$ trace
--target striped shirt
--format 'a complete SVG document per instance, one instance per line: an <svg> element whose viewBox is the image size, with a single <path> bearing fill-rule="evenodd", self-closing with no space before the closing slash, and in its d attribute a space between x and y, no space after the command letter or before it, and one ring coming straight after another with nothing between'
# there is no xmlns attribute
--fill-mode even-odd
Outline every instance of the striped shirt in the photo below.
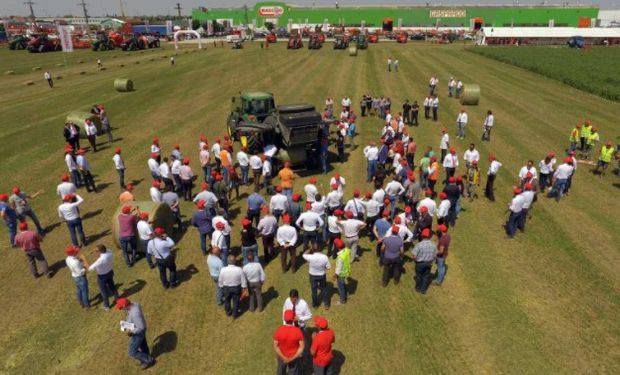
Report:
<svg viewBox="0 0 620 375"><path fill-rule="evenodd" d="M436 256L437 252L437 247L430 239L425 239L420 242L416 244L412 251L416 262L430 262L434 260Z"/></svg>

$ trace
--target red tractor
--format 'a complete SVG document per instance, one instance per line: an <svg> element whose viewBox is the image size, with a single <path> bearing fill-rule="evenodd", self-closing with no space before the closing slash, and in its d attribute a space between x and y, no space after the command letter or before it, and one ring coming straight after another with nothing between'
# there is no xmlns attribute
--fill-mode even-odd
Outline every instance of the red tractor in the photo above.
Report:
<svg viewBox="0 0 620 375"><path fill-rule="evenodd" d="M49 38L48 35L41 35L33 37L28 43L27 50L32 53L36 53L54 51L61 51L62 49L60 41L58 38Z"/></svg>
<svg viewBox="0 0 620 375"><path fill-rule="evenodd" d="M287 49L296 49L303 48L303 44L302 39L300 34L295 34L297 35L291 35L288 40Z"/></svg>
<svg viewBox="0 0 620 375"><path fill-rule="evenodd" d="M277 37L275 33L274 32L270 32L270 33L266 35L266 39L267 43L272 44L277 42Z"/></svg>
<svg viewBox="0 0 620 375"><path fill-rule="evenodd" d="M406 32L402 32L397 35L396 40L399 43L407 43L408 39L408 35Z"/></svg>
<svg viewBox="0 0 620 375"><path fill-rule="evenodd" d="M371 43L378 43L379 39L379 37L377 33L369 33L368 36L368 42Z"/></svg>

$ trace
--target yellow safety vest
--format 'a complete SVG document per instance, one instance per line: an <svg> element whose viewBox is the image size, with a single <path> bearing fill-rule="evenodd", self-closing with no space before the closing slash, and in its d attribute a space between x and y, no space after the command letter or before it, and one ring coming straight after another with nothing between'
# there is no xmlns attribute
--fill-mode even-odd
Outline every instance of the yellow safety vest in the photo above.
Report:
<svg viewBox="0 0 620 375"><path fill-rule="evenodd" d="M580 137L587 138L590 136L591 132L592 126L583 126L581 131L580 133Z"/></svg>
<svg viewBox="0 0 620 375"><path fill-rule="evenodd" d="M337 259L342 260L342 269L339 276L343 278L349 277L351 272L350 271L351 267L350 266L351 262L350 257L350 249L345 247L342 251L338 253L337 258Z"/></svg>
<svg viewBox="0 0 620 375"><path fill-rule="evenodd" d="M573 142L577 142L579 139L579 129L575 127L571 132L569 139L569 141Z"/></svg>
<svg viewBox="0 0 620 375"><path fill-rule="evenodd" d="M599 160L604 161L602 162L610 163L613 155L615 151L613 147L611 147L603 146L601 150Z"/></svg>
<svg viewBox="0 0 620 375"><path fill-rule="evenodd" d="M591 133L587 138L587 145L592 145L594 142L599 140L599 136L598 132L594 133Z"/></svg>

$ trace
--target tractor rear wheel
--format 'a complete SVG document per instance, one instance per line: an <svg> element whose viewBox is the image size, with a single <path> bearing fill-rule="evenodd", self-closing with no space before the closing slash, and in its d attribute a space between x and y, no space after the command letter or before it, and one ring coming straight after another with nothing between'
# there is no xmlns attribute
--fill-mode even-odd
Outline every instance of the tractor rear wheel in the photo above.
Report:
<svg viewBox="0 0 620 375"><path fill-rule="evenodd" d="M255 154L262 153L263 151L263 146L260 134L255 132L253 132L247 135L247 146L248 150L251 154Z"/></svg>

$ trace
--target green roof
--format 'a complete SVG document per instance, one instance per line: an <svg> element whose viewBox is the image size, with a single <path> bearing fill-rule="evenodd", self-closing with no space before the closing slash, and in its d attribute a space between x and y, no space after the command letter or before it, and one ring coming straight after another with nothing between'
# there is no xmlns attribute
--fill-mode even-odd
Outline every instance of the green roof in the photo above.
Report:
<svg viewBox="0 0 620 375"><path fill-rule="evenodd" d="M245 92L241 94L241 98L248 100L255 100L268 99L272 98L272 94L265 92Z"/></svg>

